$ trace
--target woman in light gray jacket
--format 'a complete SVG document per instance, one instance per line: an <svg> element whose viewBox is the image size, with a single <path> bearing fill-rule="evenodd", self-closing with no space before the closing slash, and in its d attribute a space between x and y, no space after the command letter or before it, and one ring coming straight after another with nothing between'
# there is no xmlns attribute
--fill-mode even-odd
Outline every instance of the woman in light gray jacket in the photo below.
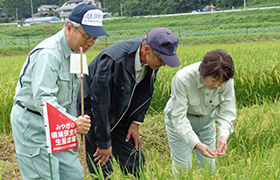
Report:
<svg viewBox="0 0 280 180"><path fill-rule="evenodd" d="M192 167L192 149L194 149L199 168L205 168L205 160L207 165L213 173L215 166L215 161L214 157L220 155L224 155L227 148L227 138L234 131L233 123L236 118L236 109L233 76L235 72L234 64L230 55L225 51L221 49L217 49L209 52L204 56L202 62L198 62L185 67L177 72L172 81L171 97L168 102L165 108L165 123L169 145L171 150L172 166L173 173L177 173L179 167L186 171ZM216 148L216 119L218 126L218 139Z"/></svg>

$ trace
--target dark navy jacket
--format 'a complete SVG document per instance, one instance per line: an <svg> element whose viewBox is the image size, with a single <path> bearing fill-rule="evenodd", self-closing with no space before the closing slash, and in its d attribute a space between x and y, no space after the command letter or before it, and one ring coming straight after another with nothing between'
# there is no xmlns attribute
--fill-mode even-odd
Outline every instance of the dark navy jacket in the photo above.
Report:
<svg viewBox="0 0 280 180"><path fill-rule="evenodd" d="M99 148L106 149L111 146L111 133L118 124L121 121L129 126L134 121L143 122L146 113L150 104L154 89L154 84L157 71L152 69L149 67L145 78L136 86L135 71L135 55L141 43L142 37L133 39L117 43L103 50L89 65L89 75L84 77L84 113L91 116L92 128L86 136L87 140L93 145L97 143ZM78 100L78 108L80 105L80 100Z"/></svg>

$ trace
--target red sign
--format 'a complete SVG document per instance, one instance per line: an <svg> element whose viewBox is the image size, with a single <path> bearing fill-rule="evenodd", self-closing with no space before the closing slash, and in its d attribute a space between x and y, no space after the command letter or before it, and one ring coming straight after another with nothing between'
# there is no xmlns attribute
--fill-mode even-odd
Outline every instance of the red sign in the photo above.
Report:
<svg viewBox="0 0 280 180"><path fill-rule="evenodd" d="M51 153L63 151L74 148L76 148L76 123L47 102L43 100L44 108L44 116L46 135L47 140L48 152Z"/></svg>

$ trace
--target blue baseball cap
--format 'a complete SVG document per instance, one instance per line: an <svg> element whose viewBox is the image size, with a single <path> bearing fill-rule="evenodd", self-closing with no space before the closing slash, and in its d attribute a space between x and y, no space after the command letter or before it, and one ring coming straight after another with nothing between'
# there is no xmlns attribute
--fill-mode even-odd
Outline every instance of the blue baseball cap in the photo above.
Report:
<svg viewBox="0 0 280 180"><path fill-rule="evenodd" d="M70 19L70 20L80 24L81 26L85 31L88 35L96 37L99 36L109 36L102 26L103 15L103 11L97 7L93 5L89 4L79 4L79 5L75 7L71 13L69 14L68 19Z"/></svg>
<svg viewBox="0 0 280 180"><path fill-rule="evenodd" d="M168 66L173 67L179 66L181 63L176 53L177 47L178 47L178 43L179 41L177 37L173 32L166 28L155 28L148 33L146 39L148 45L153 49L157 51L160 55L162 59Z"/></svg>

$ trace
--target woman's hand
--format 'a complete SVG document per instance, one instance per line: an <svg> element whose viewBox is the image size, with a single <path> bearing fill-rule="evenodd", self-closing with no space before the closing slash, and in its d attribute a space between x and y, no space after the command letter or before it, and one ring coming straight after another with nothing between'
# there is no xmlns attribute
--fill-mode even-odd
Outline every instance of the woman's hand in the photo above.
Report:
<svg viewBox="0 0 280 180"><path fill-rule="evenodd" d="M216 157L214 152L211 150L210 149L208 146L200 142L195 146L202 154L202 155L207 157L212 158Z"/></svg>
<svg viewBox="0 0 280 180"><path fill-rule="evenodd" d="M214 152L216 156L220 156L224 155L227 149L227 141L226 137L222 136L221 136L217 142L217 148L218 149L214 150Z"/></svg>

